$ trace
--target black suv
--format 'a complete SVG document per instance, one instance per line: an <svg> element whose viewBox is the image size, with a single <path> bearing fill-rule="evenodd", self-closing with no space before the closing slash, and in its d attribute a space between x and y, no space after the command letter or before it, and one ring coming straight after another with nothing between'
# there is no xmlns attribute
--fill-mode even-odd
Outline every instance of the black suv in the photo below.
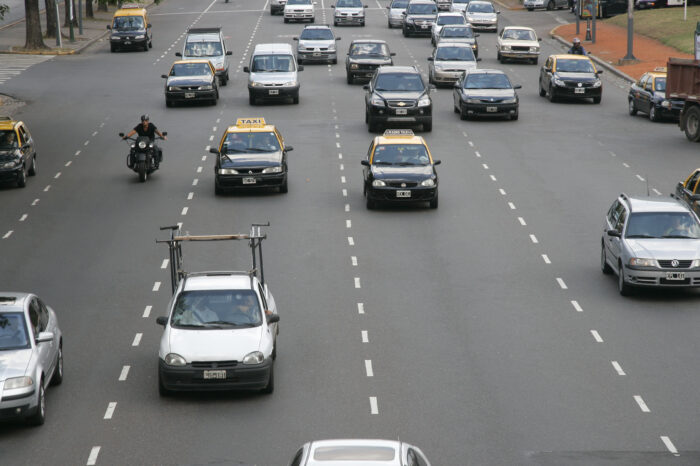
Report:
<svg viewBox="0 0 700 466"><path fill-rule="evenodd" d="M370 132L376 132L383 126L389 125L393 127L401 125L411 126L422 125L424 131L432 131L432 100L430 96L430 91L435 88L426 86L420 73L414 66L383 66L378 69L368 85L363 87L367 92L365 97L366 107L366 114L365 119Z"/></svg>
<svg viewBox="0 0 700 466"><path fill-rule="evenodd" d="M356 78L365 78L370 79L373 75L376 69L382 66L393 65L393 61L391 57L396 55L389 51L386 41L382 40L364 39L358 39L351 42L346 60L347 83L352 84Z"/></svg>
<svg viewBox="0 0 700 466"><path fill-rule="evenodd" d="M431 0L411 0L408 5L405 12L402 31L404 37L413 36L425 36L430 37L432 33L432 25L436 20L438 9L436 3Z"/></svg>

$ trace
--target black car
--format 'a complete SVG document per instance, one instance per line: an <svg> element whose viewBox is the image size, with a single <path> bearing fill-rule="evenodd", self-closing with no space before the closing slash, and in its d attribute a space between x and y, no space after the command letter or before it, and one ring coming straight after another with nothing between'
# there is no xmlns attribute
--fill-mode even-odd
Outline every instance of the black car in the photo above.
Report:
<svg viewBox="0 0 700 466"><path fill-rule="evenodd" d="M430 37L432 33L432 25L436 19L438 11L436 3L431 0L411 0L408 5L405 12L402 28L403 37L416 36L423 36Z"/></svg>
<svg viewBox="0 0 700 466"><path fill-rule="evenodd" d="M519 99L515 89L520 89L522 85L512 85L506 74L499 70L479 69L469 70L455 85L453 92L453 105L455 113L459 113L461 119L465 120L476 116L495 116L504 117L517 121L519 113Z"/></svg>
<svg viewBox="0 0 700 466"><path fill-rule="evenodd" d="M678 120L684 104L684 100L667 100L665 96L666 84L666 69L662 68L653 72L646 73L636 82L631 85L628 95L628 102L629 114L634 116L639 111L646 113L651 121L659 121L666 117Z"/></svg>
<svg viewBox="0 0 700 466"><path fill-rule="evenodd" d="M183 60L174 62L168 75L160 76L166 80L165 89L165 98L166 106L170 107L177 102L204 101L216 105L219 95L217 81L214 68L208 60Z"/></svg>
<svg viewBox="0 0 700 466"><path fill-rule="evenodd" d="M373 75L376 69L381 66L393 65L393 61L391 57L396 55L390 52L386 41L381 40L359 39L351 42L346 59L346 65L347 83L352 84L355 79L361 78L370 79Z"/></svg>
<svg viewBox="0 0 700 466"><path fill-rule="evenodd" d="M597 70L591 59L585 56L577 55L550 55L541 68L539 79L539 93L542 97L547 96L552 103L562 96L571 99L592 99L594 104L600 104L602 96L602 82L599 77L603 70Z"/></svg>
<svg viewBox="0 0 700 466"><path fill-rule="evenodd" d="M8 117L0 117L0 182L16 182L17 186L22 188L26 186L27 176L35 176L37 171L36 160L36 153L33 139L23 122L13 120Z"/></svg>
<svg viewBox="0 0 700 466"><path fill-rule="evenodd" d="M423 137L415 136L411 130L387 130L383 136L375 137L369 148L366 159L362 160L364 184L363 192L366 198L367 209L373 209L378 202L406 203L415 202L429 202L430 207L434 209L438 207L438 178L435 166L441 164L440 160L433 159Z"/></svg>
<svg viewBox="0 0 700 466"><path fill-rule="evenodd" d="M402 125L413 126L422 125L424 131L432 131L432 101L430 94L433 87L427 87L419 71L414 66L385 66L377 69L369 84L362 87L367 91L365 96L366 110L365 120L370 132L376 132L383 126L389 125L393 127Z"/></svg>
<svg viewBox="0 0 700 466"><path fill-rule="evenodd" d="M473 28L469 25L458 25L454 26L444 26L440 31L436 45L443 41L448 42L461 42L470 44L476 57L478 58L478 42L476 38L481 35L478 33L474 33Z"/></svg>
<svg viewBox="0 0 700 466"><path fill-rule="evenodd" d="M147 17L144 10L130 5L127 9L119 10L114 17L111 25L107 25L106 28L111 31L110 36L110 51L114 52L127 49L134 49L148 51L152 46L152 33L151 24L147 24ZM129 13L133 10L133 15Z"/></svg>

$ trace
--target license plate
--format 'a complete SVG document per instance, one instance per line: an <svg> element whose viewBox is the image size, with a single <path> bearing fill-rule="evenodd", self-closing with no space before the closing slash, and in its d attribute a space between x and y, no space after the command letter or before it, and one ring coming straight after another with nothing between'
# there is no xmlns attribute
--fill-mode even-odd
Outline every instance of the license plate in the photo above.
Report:
<svg viewBox="0 0 700 466"><path fill-rule="evenodd" d="M396 197L399 198L410 198L411 196L411 191L409 190L397 190L396 193Z"/></svg>
<svg viewBox="0 0 700 466"><path fill-rule="evenodd" d="M226 379L226 370L204 370L203 373L203 377L205 380L212 379Z"/></svg>
<svg viewBox="0 0 700 466"><path fill-rule="evenodd" d="M245 184L256 184L256 179L253 177L245 177L242 179L242 183Z"/></svg>
<svg viewBox="0 0 700 466"><path fill-rule="evenodd" d="M666 275L666 279L669 280L685 280L685 273L683 272L667 272Z"/></svg>
<svg viewBox="0 0 700 466"><path fill-rule="evenodd" d="M585 92L585 88L575 88L574 90L575 94L584 94Z"/></svg>
<svg viewBox="0 0 700 466"><path fill-rule="evenodd" d="M497 107L491 106L487 106L486 109L487 112L497 112Z"/></svg>
<svg viewBox="0 0 700 466"><path fill-rule="evenodd" d="M406 115L407 113L407 109L403 109L399 108L400 109L396 109L396 114L399 115Z"/></svg>
<svg viewBox="0 0 700 466"><path fill-rule="evenodd" d="M193 98L195 97L195 93L185 93L185 98Z"/></svg>
<svg viewBox="0 0 700 466"><path fill-rule="evenodd" d="M275 89L271 89L267 92L269 92L269 95L279 95L279 90Z"/></svg>
<svg viewBox="0 0 700 466"><path fill-rule="evenodd" d="M421 25L421 29L428 29L428 25Z"/></svg>
<svg viewBox="0 0 700 466"><path fill-rule="evenodd" d="M321 55L321 53L319 52L313 52L312 56L316 57L320 57Z"/></svg>

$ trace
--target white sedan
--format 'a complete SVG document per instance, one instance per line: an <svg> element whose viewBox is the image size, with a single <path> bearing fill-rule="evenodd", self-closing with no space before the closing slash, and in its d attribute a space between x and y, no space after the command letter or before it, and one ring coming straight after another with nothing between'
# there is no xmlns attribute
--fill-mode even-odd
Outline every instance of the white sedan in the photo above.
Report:
<svg viewBox="0 0 700 466"><path fill-rule="evenodd" d="M533 28L518 26L508 26L503 29L497 38L497 60L502 63L507 59L520 60L526 60L534 64L537 64L540 51L540 44L541 38L538 38Z"/></svg>

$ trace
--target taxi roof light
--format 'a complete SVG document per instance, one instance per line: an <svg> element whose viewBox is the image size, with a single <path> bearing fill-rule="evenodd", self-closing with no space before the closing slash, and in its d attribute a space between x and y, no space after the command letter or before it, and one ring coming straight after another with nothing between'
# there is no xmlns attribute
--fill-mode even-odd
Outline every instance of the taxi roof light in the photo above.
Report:
<svg viewBox="0 0 700 466"><path fill-rule="evenodd" d="M413 130L409 129L387 129L383 134L384 137L401 137L414 136Z"/></svg>
<svg viewBox="0 0 700 466"><path fill-rule="evenodd" d="M655 67L654 70L654 72L667 72L667 67Z"/></svg>
<svg viewBox="0 0 700 466"><path fill-rule="evenodd" d="M236 124L236 128L262 128L266 126L265 118L238 118Z"/></svg>

